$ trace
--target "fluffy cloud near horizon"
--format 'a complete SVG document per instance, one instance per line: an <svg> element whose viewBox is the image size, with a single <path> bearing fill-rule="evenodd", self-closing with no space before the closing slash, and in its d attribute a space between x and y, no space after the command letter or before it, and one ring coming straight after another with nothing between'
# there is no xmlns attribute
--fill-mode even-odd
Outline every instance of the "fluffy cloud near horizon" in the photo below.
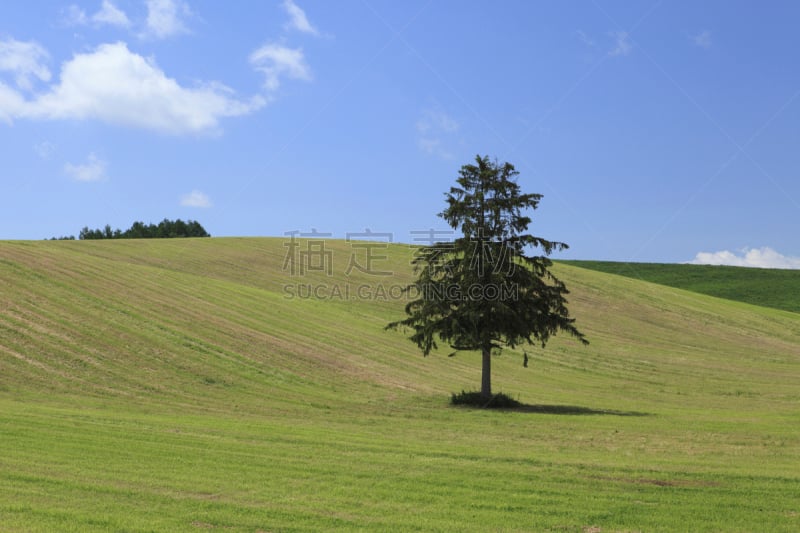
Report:
<svg viewBox="0 0 800 533"><path fill-rule="evenodd" d="M786 269L800 269L800 257L793 257L785 256L768 247L761 247L763 248L751 249L747 248L742 250L740 255L729 251L711 252L701 252L696 255L695 259L689 262L691 264L714 265L720 265L761 268Z"/></svg>
<svg viewBox="0 0 800 533"><path fill-rule="evenodd" d="M107 123L140 128L172 134L184 134L214 132L218 130L220 118L248 115L266 104L264 97L256 96L246 101L237 99L231 89L214 82L191 88L183 87L174 79L170 78L156 65L155 61L131 52L124 42L101 45L91 52L76 55L62 66L59 83L51 86L49 90L29 100L12 88L0 82L0 120L10 121L17 118L56 120L61 119L96 119ZM44 71L18 66L15 74L31 72L43 79Z"/></svg>
<svg viewBox="0 0 800 533"><path fill-rule="evenodd" d="M106 173L107 163L97 157L94 153L90 153L85 163L79 164L66 163L64 166L64 172L76 181L87 182L92 182L106 179Z"/></svg>
<svg viewBox="0 0 800 533"><path fill-rule="evenodd" d="M208 195L196 189L189 193L181 196L180 205L185 207L206 208L212 207L211 201Z"/></svg>

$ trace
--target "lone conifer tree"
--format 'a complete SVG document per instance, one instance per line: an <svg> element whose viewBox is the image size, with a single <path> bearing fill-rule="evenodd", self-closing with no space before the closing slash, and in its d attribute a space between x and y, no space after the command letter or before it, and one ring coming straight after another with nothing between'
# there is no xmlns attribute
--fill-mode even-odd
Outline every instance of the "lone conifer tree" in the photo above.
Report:
<svg viewBox="0 0 800 533"><path fill-rule="evenodd" d="M447 208L438 215L463 235L450 242L440 242L419 248L413 261L418 278L405 290L415 297L405 308L407 318L388 324L387 328L409 327L413 332L410 338L427 355L437 347L437 338L457 350L479 350L482 354L481 397L488 401L491 397L491 357L505 346L514 347L524 342L545 345L552 335L564 330L585 344L589 343L575 326L566 306L567 287L548 270L552 263L548 257L553 251L567 249L567 244L547 240L525 233L531 220L523 211L536 208L543 195L522 193L514 178L518 173L510 163L499 164L476 155L476 164L461 166L456 186L446 193ZM525 251L530 248L540 248L545 255L528 257Z"/></svg>

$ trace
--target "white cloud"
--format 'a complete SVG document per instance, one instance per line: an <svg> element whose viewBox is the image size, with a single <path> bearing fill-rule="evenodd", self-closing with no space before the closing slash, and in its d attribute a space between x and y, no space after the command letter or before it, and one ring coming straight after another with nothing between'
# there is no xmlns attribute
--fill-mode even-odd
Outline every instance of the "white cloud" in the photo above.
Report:
<svg viewBox="0 0 800 533"><path fill-rule="evenodd" d="M64 23L69 26L83 26L91 24L96 26L109 25L121 27L125 28L130 27L131 23L126 14L121 10L110 0L102 0L99 10L91 16L87 16L86 11L80 7L73 4L68 7L64 18Z"/></svg>
<svg viewBox="0 0 800 533"><path fill-rule="evenodd" d="M145 36L149 36L159 38L164 38L184 33L188 33L189 31L185 24L183 19L192 15L191 10L187 4L181 0L147 0L146 2L148 13L146 21L146 29Z"/></svg>
<svg viewBox="0 0 800 533"><path fill-rule="evenodd" d="M257 110L266 103L263 97L257 96L245 101L235 99L232 90L218 83L210 83L192 88L183 87L175 80L166 76L152 60L130 52L125 44L103 44L91 53L78 54L63 64L59 83L31 100L26 100L17 92L0 83L0 119L10 122L13 118L99 120L104 122L176 134L216 132L221 118L245 115Z"/></svg>
<svg viewBox="0 0 800 533"><path fill-rule="evenodd" d="M264 87L271 93L279 88L281 77L285 76L291 79L298 79L308 81L312 79L311 71L305 60L303 52L300 48L295 49L276 44L267 44L253 52L250 56L249 61L254 68L265 75Z"/></svg>
<svg viewBox="0 0 800 533"><path fill-rule="evenodd" d="M24 98L15 90L0 82L0 121L4 122L8 124L12 124L14 119L21 113L25 105Z"/></svg>
<svg viewBox="0 0 800 533"><path fill-rule="evenodd" d="M44 63L49 56L46 50L36 42L23 42L10 38L6 40L0 40L0 72L10 72L14 77L16 85L23 90L31 90L33 85L32 78L37 78L42 81L46 82L50 80L52 74ZM2 110L0 110L0 116L2 116Z"/></svg>
<svg viewBox="0 0 800 533"><path fill-rule="evenodd" d="M105 24L122 27L129 27L131 23L126 14L118 8L109 0L103 0L99 11L92 16L92 21L98 24Z"/></svg>
<svg viewBox="0 0 800 533"><path fill-rule="evenodd" d="M454 137L461 127L458 122L443 111L439 109L429 109L424 111L416 123L416 128L418 136L417 143L420 149L424 152L430 155L434 155L446 159L451 159L455 156L447 147L448 144L455 142Z"/></svg>
<svg viewBox="0 0 800 533"><path fill-rule="evenodd" d="M691 37L691 41L697 46L707 49L711 48L712 44L711 33L709 30L703 30L703 31Z"/></svg>
<svg viewBox="0 0 800 533"><path fill-rule="evenodd" d="M632 46L629 40L629 36L628 32L622 31L617 31L610 34L615 40L615 46L609 53L610 56L625 56L629 54L632 48Z"/></svg>
<svg viewBox="0 0 800 533"><path fill-rule="evenodd" d="M310 23L304 11L291 0L284 0L282 5L291 19L286 25L286 28L295 30L317 36L319 35L319 31Z"/></svg>
<svg viewBox="0 0 800 533"><path fill-rule="evenodd" d="M180 206L200 208L210 208L212 204L208 195L198 190L193 190L192 192L181 196L180 202Z"/></svg>
<svg viewBox="0 0 800 533"><path fill-rule="evenodd" d="M98 158L94 153L90 153L85 164L78 164L66 163L64 166L64 172L75 180L83 182L92 182L102 180L106 178L106 162Z"/></svg>
<svg viewBox="0 0 800 533"><path fill-rule="evenodd" d="M783 269L800 269L800 257L793 257L785 256L768 247L754 249L746 248L740 251L740 255L729 251L711 252L701 252L696 255L695 259L688 263L692 264L715 265L722 265L746 267Z"/></svg>

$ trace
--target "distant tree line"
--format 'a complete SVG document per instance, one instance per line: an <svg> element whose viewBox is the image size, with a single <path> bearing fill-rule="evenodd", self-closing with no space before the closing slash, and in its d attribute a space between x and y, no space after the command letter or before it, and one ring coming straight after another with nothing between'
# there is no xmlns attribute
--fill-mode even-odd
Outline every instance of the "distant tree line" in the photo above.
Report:
<svg viewBox="0 0 800 533"><path fill-rule="evenodd" d="M124 231L120 229L112 229L110 225L106 225L103 229L90 229L86 226L80 230L78 239L83 240L114 239L160 238L207 237L211 236L199 222L191 220L184 221L180 219L174 220L165 219L158 224L152 224L147 225L142 222L134 222L130 228ZM54 237L50 240L75 240L74 236L60 237Z"/></svg>

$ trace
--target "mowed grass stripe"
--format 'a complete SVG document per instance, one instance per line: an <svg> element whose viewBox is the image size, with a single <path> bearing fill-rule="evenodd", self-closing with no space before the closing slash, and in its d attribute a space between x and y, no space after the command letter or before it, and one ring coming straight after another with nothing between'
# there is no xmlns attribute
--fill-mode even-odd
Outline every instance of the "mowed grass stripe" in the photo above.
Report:
<svg viewBox="0 0 800 533"><path fill-rule="evenodd" d="M670 511L670 520L653 529L668 529L690 520L707 530L754 512L763 516L779 515L792 507L790 495L794 480L782 478L754 478L731 475L665 475L665 471L604 467L585 463L569 464L532 457L502 460L497 452L472 449L462 443L450 450L403 445L408 441L349 431L271 426L269 431L227 425L223 434L184 434L185 427L171 427L184 421L144 419L145 424L81 422L62 416L61 447L43 464L31 456L28 477L0 476L23 491L21 497L38 499L44 507L66 490L82 499L84 508L62 508L65 518L92 526L88 519L98 500L109 502L109 513L100 519L128 530L187 526L196 521L237 528L258 527L371 527L480 530L479 523L519 530L569 524L575 517L568 504L581 502L581 516L621 526L654 522L646 518L663 507L679 504L681 508ZM770 502L766 509L747 504L714 517L715 510L746 496L755 487L759 498ZM126 499L155 504L152 508L132 510ZM23 442L19 449L42 453L33 440ZM99 472L92 467L91 457L112 467ZM460 508L471 519L453 515L452 508ZM293 517L294 523L283 522L275 516ZM141 465L131 477L129 463ZM392 523L380 520L384 516L394 516ZM45 417L50 432L54 419Z"/></svg>

